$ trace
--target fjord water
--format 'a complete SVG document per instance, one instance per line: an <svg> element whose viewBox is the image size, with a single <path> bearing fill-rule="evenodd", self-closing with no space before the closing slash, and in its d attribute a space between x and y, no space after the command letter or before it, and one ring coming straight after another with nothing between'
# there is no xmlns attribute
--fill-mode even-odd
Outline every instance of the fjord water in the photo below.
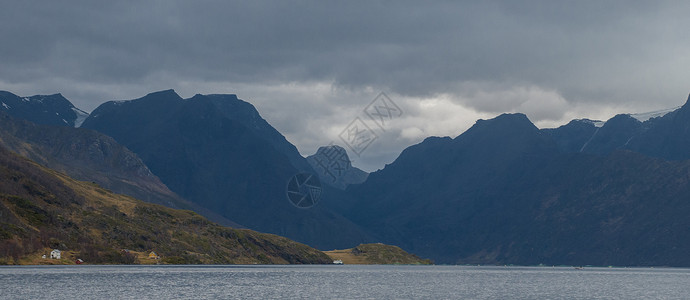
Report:
<svg viewBox="0 0 690 300"><path fill-rule="evenodd" d="M394 298L460 299L687 299L690 295L690 269L614 268L586 268L582 270L563 267L486 267L447 266L344 266L21 266L0 267L0 299L102 299L106 298L129 299L255 298L260 299L283 298L304 298L371 299Z"/></svg>

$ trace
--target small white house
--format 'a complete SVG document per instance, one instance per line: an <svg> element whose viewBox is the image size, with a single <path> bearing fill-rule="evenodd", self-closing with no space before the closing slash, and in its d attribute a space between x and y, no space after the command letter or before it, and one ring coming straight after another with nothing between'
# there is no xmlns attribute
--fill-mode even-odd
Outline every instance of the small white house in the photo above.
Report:
<svg viewBox="0 0 690 300"><path fill-rule="evenodd" d="M55 249L50 252L50 258L53 259L61 259L61 251L57 249Z"/></svg>

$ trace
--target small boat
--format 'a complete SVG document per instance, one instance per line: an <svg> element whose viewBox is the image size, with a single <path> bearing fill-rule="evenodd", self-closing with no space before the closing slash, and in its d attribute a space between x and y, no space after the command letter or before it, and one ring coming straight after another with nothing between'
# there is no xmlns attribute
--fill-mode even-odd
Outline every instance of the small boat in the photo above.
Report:
<svg viewBox="0 0 690 300"><path fill-rule="evenodd" d="M577 270L582 270L585 268L581 266L578 267L573 267Z"/></svg>
<svg viewBox="0 0 690 300"><path fill-rule="evenodd" d="M338 265L343 265L343 261L339 259L336 260L335 261L334 259L333 264Z"/></svg>

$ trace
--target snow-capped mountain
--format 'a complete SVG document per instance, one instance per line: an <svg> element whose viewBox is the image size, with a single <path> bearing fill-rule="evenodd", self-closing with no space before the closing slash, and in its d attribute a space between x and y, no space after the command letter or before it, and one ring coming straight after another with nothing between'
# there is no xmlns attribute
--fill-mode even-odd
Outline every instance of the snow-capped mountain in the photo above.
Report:
<svg viewBox="0 0 690 300"><path fill-rule="evenodd" d="M654 111L650 112L640 113L628 114L632 117L640 121L640 122L644 122L649 120L653 118L662 117L669 113L670 113L677 110L681 108L683 106L678 106L673 108Z"/></svg>
<svg viewBox="0 0 690 300"><path fill-rule="evenodd" d="M0 109L17 118L24 119L39 124L60 126L79 127L84 120L88 117L89 114L77 108L68 100L60 94L46 95L37 95L26 97L21 97L6 91L0 91Z"/></svg>

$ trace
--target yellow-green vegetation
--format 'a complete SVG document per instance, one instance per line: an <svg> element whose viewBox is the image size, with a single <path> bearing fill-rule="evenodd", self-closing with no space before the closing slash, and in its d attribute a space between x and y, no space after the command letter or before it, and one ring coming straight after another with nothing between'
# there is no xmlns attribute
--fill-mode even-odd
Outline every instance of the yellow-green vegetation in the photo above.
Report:
<svg viewBox="0 0 690 300"><path fill-rule="evenodd" d="M345 264L413 264L417 265L422 264L427 265L432 263L432 261L428 259L422 259L413 254L407 252L396 246L382 244L380 243L375 243L371 244L361 244L355 248L340 250L324 251L333 260L341 260Z"/></svg>
<svg viewBox="0 0 690 300"><path fill-rule="evenodd" d="M130 197L116 194L91 183L77 181L63 174L39 166L0 147L0 264L74 264L76 259L82 259L85 263L114 264L294 264L331 263L331 259L321 251L279 236L240 229L234 229L220 226L191 211L173 209L140 201ZM61 260L43 259L42 255L48 255L53 248L63 251ZM151 259L147 256L154 250L160 259Z"/></svg>

